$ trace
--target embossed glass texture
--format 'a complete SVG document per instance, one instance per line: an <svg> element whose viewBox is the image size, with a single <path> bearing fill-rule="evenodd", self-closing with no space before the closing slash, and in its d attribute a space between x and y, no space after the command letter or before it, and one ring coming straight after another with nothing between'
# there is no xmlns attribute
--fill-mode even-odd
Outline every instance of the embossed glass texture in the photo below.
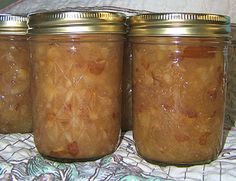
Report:
<svg viewBox="0 0 236 181"><path fill-rule="evenodd" d="M119 140L120 133L121 105L121 80L123 56L123 46L124 40L122 35L88 35L84 35L36 36L32 36L31 43L32 62L33 72L32 90L34 99L33 103L34 121L34 137L37 148L41 154L52 159L59 159L60 161L81 160L93 160L113 152L117 147Z"/></svg>

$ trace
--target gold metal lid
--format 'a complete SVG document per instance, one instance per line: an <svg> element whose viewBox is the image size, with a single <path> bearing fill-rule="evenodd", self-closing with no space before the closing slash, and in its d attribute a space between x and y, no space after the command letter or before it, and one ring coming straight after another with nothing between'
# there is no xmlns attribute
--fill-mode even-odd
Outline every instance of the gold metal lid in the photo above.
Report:
<svg viewBox="0 0 236 181"><path fill-rule="evenodd" d="M0 14L0 35L25 35L27 32L27 17L15 15L7 14Z"/></svg>
<svg viewBox="0 0 236 181"><path fill-rule="evenodd" d="M153 13L151 14L141 14L130 18L130 23L131 27L129 35L132 36L181 36L202 37L229 37L230 29L230 17L222 15L212 14L188 13Z"/></svg>
<svg viewBox="0 0 236 181"><path fill-rule="evenodd" d="M28 33L31 34L72 34L77 33L81 34L108 33L125 34L125 21L126 19L124 14L120 13L111 12L97 11L56 11L54 12L37 13L29 15L29 20L28 27L29 25Z"/></svg>

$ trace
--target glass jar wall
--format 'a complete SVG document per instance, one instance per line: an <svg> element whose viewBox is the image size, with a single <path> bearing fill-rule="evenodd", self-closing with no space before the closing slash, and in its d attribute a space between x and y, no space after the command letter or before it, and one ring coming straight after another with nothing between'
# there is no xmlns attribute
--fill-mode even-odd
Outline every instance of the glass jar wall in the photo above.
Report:
<svg viewBox="0 0 236 181"><path fill-rule="evenodd" d="M30 86L29 53L29 49L26 35L27 29L26 23L27 19L26 17L17 16L8 14L0 14L0 133L20 133L31 132L32 128L32 116L31 105Z"/></svg>
<svg viewBox="0 0 236 181"><path fill-rule="evenodd" d="M225 37L228 37L228 29L221 28L225 34L213 36L202 33L201 29L196 30L198 23L203 23L211 18L206 15L196 14L191 15L185 14L152 14L150 15L138 15L131 20L131 37L133 61L133 131L135 143L138 153L144 158L149 161L161 164L180 165L189 165L206 163L216 159L222 147L222 142L224 118L225 86L225 67L227 44ZM219 22L215 21L216 26L222 22L229 23L227 17L218 17ZM193 30L185 29L184 20L188 24L192 25ZM166 26L162 26L166 23L170 24ZM212 15L217 19L216 15Z"/></svg>
<svg viewBox="0 0 236 181"><path fill-rule="evenodd" d="M47 157L61 161L69 161L78 160L83 161L96 159L111 153L117 148L119 141L121 122L121 81L124 43L123 30L123 16L115 13L99 12L52 12L44 14L35 14L30 17L29 25L33 27L29 32L31 33L31 48L33 72L32 89L34 99L33 104L33 109L34 115L33 120L34 124L33 128L36 147L41 154ZM43 23L47 24L47 20L52 20L56 22L52 28L57 28L56 19L60 16L64 17L71 16L74 25L68 25L67 21L63 22L65 26L63 31L61 29L59 35L55 35L57 31L54 29L54 33L37 32L37 27L34 29L34 21L40 21L44 19ZM90 30L82 31L83 18L87 18L90 23L95 22L95 25L89 24ZM113 17L118 25L108 25ZM103 29L99 34L99 28L104 25L111 29ZM51 31L50 26L47 31ZM70 32L74 28L75 32ZM109 32L108 31L113 28L113 31ZM78 27L74 27L77 23ZM118 26L118 30L114 29ZM64 19L59 20L64 21Z"/></svg>

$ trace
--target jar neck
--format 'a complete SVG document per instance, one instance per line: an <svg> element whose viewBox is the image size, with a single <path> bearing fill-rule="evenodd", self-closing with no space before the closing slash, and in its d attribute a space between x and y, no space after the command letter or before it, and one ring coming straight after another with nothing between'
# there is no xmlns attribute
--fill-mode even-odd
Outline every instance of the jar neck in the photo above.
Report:
<svg viewBox="0 0 236 181"><path fill-rule="evenodd" d="M0 35L0 41L26 41L28 37L29 36L23 35Z"/></svg>
<svg viewBox="0 0 236 181"><path fill-rule="evenodd" d="M99 41L122 41L125 39L124 35L118 34L67 34L58 35L53 34L49 35L30 35L29 39L32 41L42 41L49 42L47 41L64 42L77 42L86 41L90 42Z"/></svg>
<svg viewBox="0 0 236 181"><path fill-rule="evenodd" d="M194 44L194 45L201 44L199 45L205 44L216 45L214 46L224 45L229 43L229 40L224 38L215 38L197 37L155 37L147 36L144 36L140 37L129 37L129 40L134 43L139 43L158 44L163 44L161 45L168 44L174 44L178 45L179 44L183 45Z"/></svg>

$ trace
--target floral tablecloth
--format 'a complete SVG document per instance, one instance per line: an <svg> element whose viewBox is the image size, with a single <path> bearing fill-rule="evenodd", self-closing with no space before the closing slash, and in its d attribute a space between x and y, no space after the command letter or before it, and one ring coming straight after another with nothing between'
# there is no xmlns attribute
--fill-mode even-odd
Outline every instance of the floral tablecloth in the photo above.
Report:
<svg viewBox="0 0 236 181"><path fill-rule="evenodd" d="M225 130L224 134L226 139L225 141L224 148L218 159L209 164L187 167L178 167L172 166L162 167L148 163L137 155L132 136L132 132L130 131L123 134L121 143L116 152L99 160L91 162L61 163L50 161L42 157L37 151L34 144L32 134L18 134L0 135L0 180L40 180L44 181L49 180L64 180L68 181L81 180L119 180L126 181L147 180L151 181L168 180L178 180L176 181L187 180L202 181L206 180L219 181L225 181L236 180L236 128L233 127L229 130Z"/></svg>

